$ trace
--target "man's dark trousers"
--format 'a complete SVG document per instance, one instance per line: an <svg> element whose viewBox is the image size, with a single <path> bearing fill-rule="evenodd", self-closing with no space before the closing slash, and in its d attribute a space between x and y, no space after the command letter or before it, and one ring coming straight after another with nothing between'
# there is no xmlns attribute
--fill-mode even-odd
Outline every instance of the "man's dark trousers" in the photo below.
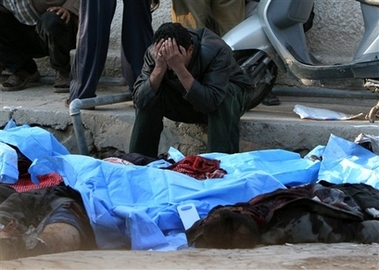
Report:
<svg viewBox="0 0 379 270"><path fill-rule="evenodd" d="M30 26L20 23L12 14L0 12L0 64L6 67L12 73L21 69L31 74L36 72L37 66L33 58L39 58L49 56L52 68L59 70L69 70L70 64L70 50L75 48L76 42L75 40L76 36L77 23L74 18L68 25L58 16L53 12L46 12L42 14L36 26Z"/></svg>
<svg viewBox="0 0 379 270"><path fill-rule="evenodd" d="M131 137L129 153L137 153L156 158L158 154L158 149L161 133L163 130L163 116L171 120L179 122L190 123L207 124L207 152L235 153L239 153L239 124L240 118L247 108L246 104L249 104L249 98L241 88L234 84L230 83L227 94L225 98L216 111L207 114L200 112L194 110L192 105L182 97L182 93L171 89L161 89L157 95L157 97L151 106L145 109L136 109L136 116L133 131Z"/></svg>
<svg viewBox="0 0 379 270"><path fill-rule="evenodd" d="M96 90L99 80L102 75L108 51L110 31L111 24L116 8L117 0L82 0L80 14L82 21L79 26L79 38L75 61L72 72L72 76L69 101L78 98L91 98L96 96ZM152 42L153 31L152 26L152 17L150 11L150 0L124 0L123 17L121 39L122 37L122 70L126 79L127 84L132 87L136 78L140 74L143 62L143 57L147 48Z"/></svg>

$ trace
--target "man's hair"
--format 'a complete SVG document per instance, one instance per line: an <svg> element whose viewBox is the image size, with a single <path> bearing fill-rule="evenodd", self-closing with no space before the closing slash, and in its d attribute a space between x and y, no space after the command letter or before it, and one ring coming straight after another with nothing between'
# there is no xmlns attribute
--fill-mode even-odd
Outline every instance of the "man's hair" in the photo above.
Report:
<svg viewBox="0 0 379 270"><path fill-rule="evenodd" d="M180 23L176 23L168 22L167 23L163 23L157 30L154 35L153 39L153 43L158 42L162 39L167 40L165 39L171 38L175 39L178 45L183 47L187 50L192 43L192 40L191 35L187 29L183 27Z"/></svg>

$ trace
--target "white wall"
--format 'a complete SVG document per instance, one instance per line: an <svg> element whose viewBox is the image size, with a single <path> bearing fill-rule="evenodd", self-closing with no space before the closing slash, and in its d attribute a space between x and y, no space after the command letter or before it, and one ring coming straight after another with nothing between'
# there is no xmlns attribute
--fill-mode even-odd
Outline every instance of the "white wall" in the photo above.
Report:
<svg viewBox="0 0 379 270"><path fill-rule="evenodd" d="M359 38L362 36L363 24L358 1L352 0L316 0L315 7L315 13L314 26L307 34L309 45L313 53L323 61L329 62L335 59L339 62L346 61L351 58L359 43ZM153 13L153 26L155 30L162 22L171 21L171 0L161 0L161 4L158 10ZM122 10L122 0L118 0L118 6L112 27L111 44L111 49L119 48L120 44L119 36L121 24ZM196 2L201 0L192 0Z"/></svg>
<svg viewBox="0 0 379 270"><path fill-rule="evenodd" d="M354 53L359 44L359 41L363 33L363 22L360 10L359 2L352 0L315 0L315 16L313 28L306 34L310 50L322 63L338 63L347 62L352 59ZM161 4L158 10L153 13L153 26L156 30L162 22L171 21L171 0L161 0ZM111 45L111 49L118 51L120 44L119 36L121 23L122 11L122 0L118 0L118 6L112 27ZM278 82L288 80L285 74L281 74ZM196 2L201 0L192 0Z"/></svg>
<svg viewBox="0 0 379 270"><path fill-rule="evenodd" d="M348 62L353 56L355 49L359 46L359 41L363 33L363 22L358 1L352 0L315 0L315 16L313 28L306 34L309 43L309 47L314 55L322 62L327 63L337 63ZM111 31L109 56L105 67L104 76L113 77L120 77L120 71L119 56L121 25L123 1L118 0L117 8L112 25ZM161 0L161 5L153 14L153 27L155 31L163 22L171 21L171 0ZM40 62L40 70L42 74L52 74L48 61L45 59ZM280 74L278 82L292 83L292 79L286 82L288 79L286 74ZM196 2L202 0L192 0Z"/></svg>

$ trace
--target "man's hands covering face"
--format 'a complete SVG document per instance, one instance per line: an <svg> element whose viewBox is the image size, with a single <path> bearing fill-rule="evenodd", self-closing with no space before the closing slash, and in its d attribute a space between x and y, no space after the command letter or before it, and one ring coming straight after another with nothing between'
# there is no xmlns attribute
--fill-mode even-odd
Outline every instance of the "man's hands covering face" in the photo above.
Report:
<svg viewBox="0 0 379 270"><path fill-rule="evenodd" d="M155 58L155 67L150 77L150 81L153 89L157 91L161 83L165 73L169 68L176 74L186 91L189 91L194 80L194 79L186 67L190 61L192 56L191 49L187 50L183 46L178 46L175 39L169 38L167 40L163 40L163 39L156 43L154 45L153 57Z"/></svg>
<svg viewBox="0 0 379 270"><path fill-rule="evenodd" d="M178 46L175 39L169 38L166 40L161 40L156 44L155 49L156 64L159 65L163 64L163 61L167 66L167 68L171 69L175 72L178 68L183 67L186 65L187 58L189 57L184 47L180 46Z"/></svg>
<svg viewBox="0 0 379 270"><path fill-rule="evenodd" d="M167 65L166 61L163 56L162 52L161 52L163 44L164 44L164 40L162 38L159 42L155 43L154 48L154 52L153 52L155 59L156 64L156 68L157 68L163 72L165 72L167 69Z"/></svg>

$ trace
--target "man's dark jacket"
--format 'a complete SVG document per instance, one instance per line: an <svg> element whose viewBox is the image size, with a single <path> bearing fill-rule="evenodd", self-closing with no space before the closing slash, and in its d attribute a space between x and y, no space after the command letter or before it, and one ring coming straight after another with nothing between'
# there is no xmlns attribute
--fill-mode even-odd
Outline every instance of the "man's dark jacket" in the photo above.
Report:
<svg viewBox="0 0 379 270"><path fill-rule="evenodd" d="M225 98L230 83L236 84L246 91L251 93L253 90L249 80L235 60L231 49L218 35L207 29L199 29L191 32L194 46L194 50L192 58L188 68L195 80L187 93L178 79L173 75L171 71L167 72L158 91L164 91L164 89L169 89L179 91L183 94L183 98L190 102L193 106L195 111L199 111L205 113L209 113L216 110ZM152 89L149 78L155 66L155 62L153 54L153 45L148 48L145 55L144 64L141 73L134 84L133 99L137 108L142 109L147 108L152 101L157 97Z"/></svg>

